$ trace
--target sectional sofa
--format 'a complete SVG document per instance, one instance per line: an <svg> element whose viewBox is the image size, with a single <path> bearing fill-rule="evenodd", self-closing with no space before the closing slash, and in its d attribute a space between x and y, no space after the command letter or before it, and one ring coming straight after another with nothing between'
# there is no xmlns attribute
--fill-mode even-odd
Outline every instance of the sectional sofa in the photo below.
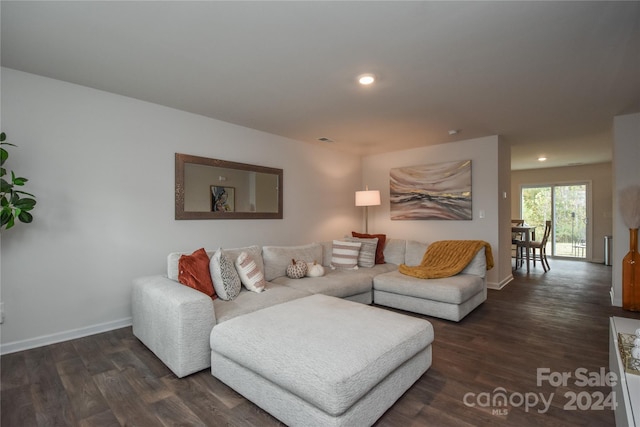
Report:
<svg viewBox="0 0 640 427"><path fill-rule="evenodd" d="M142 277L134 280L132 294L133 333L171 369L177 377L183 377L207 368L211 365L211 335L215 325L269 307L317 294L349 300L360 303L382 305L458 322L487 298L485 249L481 249L463 271L452 277L437 279L419 279L401 274L397 270L400 264L419 265L429 244L411 240L387 239L383 250L385 263L353 270L331 269L333 241L297 246L253 246L223 250L229 259L234 260L243 252L250 253L264 273L267 283L266 290L260 294L243 289L234 300L212 299L208 296L178 282L178 260L183 253L169 253L167 274ZM322 277L287 278L286 270L292 259L321 263L326 269Z"/></svg>

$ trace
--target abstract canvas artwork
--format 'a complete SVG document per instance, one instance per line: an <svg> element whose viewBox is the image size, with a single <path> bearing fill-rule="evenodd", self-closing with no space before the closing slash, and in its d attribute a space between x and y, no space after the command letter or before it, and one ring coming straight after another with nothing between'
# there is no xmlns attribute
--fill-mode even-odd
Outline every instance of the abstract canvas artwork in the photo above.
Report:
<svg viewBox="0 0 640 427"><path fill-rule="evenodd" d="M392 220L472 220L472 199L471 160L458 161L390 169L390 216Z"/></svg>

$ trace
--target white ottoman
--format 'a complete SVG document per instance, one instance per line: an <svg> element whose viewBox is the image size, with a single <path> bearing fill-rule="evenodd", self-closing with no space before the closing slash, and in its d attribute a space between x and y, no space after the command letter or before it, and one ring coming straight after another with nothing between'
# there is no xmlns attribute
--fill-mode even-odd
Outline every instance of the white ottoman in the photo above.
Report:
<svg viewBox="0 0 640 427"><path fill-rule="evenodd" d="M290 426L361 426L373 424L431 365L432 326L428 321L333 297L317 294L267 308L228 320L215 326L211 333L212 362L211 367L213 375L281 421Z"/></svg>

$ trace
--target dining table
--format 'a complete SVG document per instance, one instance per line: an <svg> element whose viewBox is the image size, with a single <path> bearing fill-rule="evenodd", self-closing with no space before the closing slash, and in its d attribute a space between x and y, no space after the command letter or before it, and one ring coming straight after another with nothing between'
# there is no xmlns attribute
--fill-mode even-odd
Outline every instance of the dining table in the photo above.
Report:
<svg viewBox="0 0 640 427"><path fill-rule="evenodd" d="M512 233L516 233L521 235L524 237L525 247L525 257L526 261L527 273L531 272L530 271L530 252L531 248L530 247L529 242L535 240L535 227L524 225L519 226L511 226ZM516 262L516 269L517 267L517 260Z"/></svg>

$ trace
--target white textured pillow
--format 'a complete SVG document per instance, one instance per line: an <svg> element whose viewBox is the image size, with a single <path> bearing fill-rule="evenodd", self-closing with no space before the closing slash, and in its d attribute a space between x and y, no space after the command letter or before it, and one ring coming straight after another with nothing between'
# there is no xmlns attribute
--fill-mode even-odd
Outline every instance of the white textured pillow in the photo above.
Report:
<svg viewBox="0 0 640 427"><path fill-rule="evenodd" d="M358 242L351 242L347 241L333 240L332 256L331 261L331 268L333 269L337 268L350 269L358 269L358 257L362 243Z"/></svg>
<svg viewBox="0 0 640 427"><path fill-rule="evenodd" d="M346 237L345 240L351 242L360 242L362 245L359 252L357 263L359 267L371 268L375 266L376 252L378 238L360 238Z"/></svg>
<svg viewBox="0 0 640 427"><path fill-rule="evenodd" d="M258 293L264 291L266 284L263 271L259 267L253 257L246 252L241 252L235 262L235 266L241 281L244 286L250 291Z"/></svg>
<svg viewBox="0 0 640 427"><path fill-rule="evenodd" d="M214 254L210 262L210 270L213 281L214 288L218 297L223 300L232 300L236 298L240 292L241 288L241 282L237 272L233 263L224 253L222 249L218 249Z"/></svg>

